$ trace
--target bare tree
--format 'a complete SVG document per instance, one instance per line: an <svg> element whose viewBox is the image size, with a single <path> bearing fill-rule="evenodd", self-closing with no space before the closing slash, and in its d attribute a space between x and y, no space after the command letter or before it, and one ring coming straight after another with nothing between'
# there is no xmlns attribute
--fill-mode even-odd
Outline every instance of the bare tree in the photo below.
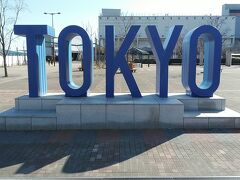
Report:
<svg viewBox="0 0 240 180"><path fill-rule="evenodd" d="M134 21L134 16L133 14L129 15L128 15L127 11L126 13L122 13L120 19L122 23L123 27L121 27L121 33L120 31L121 38L125 38L131 26L133 25Z"/></svg>
<svg viewBox="0 0 240 180"><path fill-rule="evenodd" d="M222 17L216 16L218 17L210 17L209 22L209 24L217 28L221 33L223 38L222 39L223 50L224 49L226 48L226 44L229 37L229 33L231 29L230 28L229 26L226 26L227 22L227 19L225 19L229 17Z"/></svg>
<svg viewBox="0 0 240 180"><path fill-rule="evenodd" d="M227 47L226 48L227 41L229 38L229 34L230 28L226 26L226 24L227 22L225 17L215 16L211 16L209 17L205 17L209 19L207 19L206 23L202 24L202 25L207 24L213 26L220 31L222 36L223 36L222 41L222 49L223 54ZM199 56L199 64L202 65L203 65L203 61L204 55L203 56L204 46L204 40L203 36L200 36L198 42L197 49L197 53Z"/></svg>
<svg viewBox="0 0 240 180"><path fill-rule="evenodd" d="M222 39L222 47L223 53L225 52L228 47L227 46L228 41L230 37L229 35L230 29L231 31L230 27L226 26L227 22L227 17L213 16L211 17L209 17L208 24L215 27L216 28L220 31L223 38Z"/></svg>
<svg viewBox="0 0 240 180"><path fill-rule="evenodd" d="M217 28L221 33L222 36L224 37L222 41L223 45L225 43L229 33L230 29L229 27L227 28L223 26L227 23L226 18L227 17L223 17L215 16L214 17L210 17L208 23L208 24L213 26Z"/></svg>
<svg viewBox="0 0 240 180"><path fill-rule="evenodd" d="M126 13L121 13L120 19L121 25L119 30L118 43L118 47L115 47L115 51L116 50L120 48L120 43L122 43L128 32L130 28L134 23L135 22L134 18L134 14L129 15L127 11ZM134 46L136 46L136 42L139 40L135 39L133 43L131 44L130 49ZM127 60L128 62L129 60L129 51L128 51L126 56Z"/></svg>
<svg viewBox="0 0 240 180"><path fill-rule="evenodd" d="M177 43L175 47L175 51L177 58L182 58L182 51L183 37L181 34L178 39Z"/></svg>
<svg viewBox="0 0 240 180"><path fill-rule="evenodd" d="M85 27L86 32L88 33L92 41L94 40L95 37L96 39L96 33L93 29L93 28L89 22L88 22L86 26Z"/></svg>
<svg viewBox="0 0 240 180"><path fill-rule="evenodd" d="M2 55L4 63L4 76L7 77L8 77L7 66L6 58L9 52L10 47L13 40L14 40L13 35L13 26L17 23L20 13L24 10L25 6L24 0L0 0L0 54Z"/></svg>

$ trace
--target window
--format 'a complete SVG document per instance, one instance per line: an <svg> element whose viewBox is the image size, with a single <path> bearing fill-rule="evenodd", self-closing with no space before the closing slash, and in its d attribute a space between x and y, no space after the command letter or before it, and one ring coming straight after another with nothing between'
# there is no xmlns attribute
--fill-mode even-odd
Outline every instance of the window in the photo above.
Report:
<svg viewBox="0 0 240 180"><path fill-rule="evenodd" d="M234 11L233 9L228 12L231 14L240 14L240 8L239 10L235 9Z"/></svg>

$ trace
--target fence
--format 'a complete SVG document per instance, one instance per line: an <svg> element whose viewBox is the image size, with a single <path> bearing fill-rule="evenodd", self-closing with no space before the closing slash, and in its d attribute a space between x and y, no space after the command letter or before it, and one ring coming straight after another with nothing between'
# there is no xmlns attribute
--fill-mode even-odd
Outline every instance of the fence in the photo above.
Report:
<svg viewBox="0 0 240 180"><path fill-rule="evenodd" d="M23 56L7 56L7 66L21 65L25 65L27 62L27 58ZM3 62L3 58L1 55L0 58L0 65L1 67L5 64Z"/></svg>

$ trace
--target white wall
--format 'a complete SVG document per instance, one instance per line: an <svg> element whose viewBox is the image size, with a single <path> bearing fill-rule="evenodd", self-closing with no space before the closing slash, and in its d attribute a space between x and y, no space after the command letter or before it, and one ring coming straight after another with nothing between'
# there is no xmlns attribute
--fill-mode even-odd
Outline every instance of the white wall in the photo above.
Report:
<svg viewBox="0 0 240 180"><path fill-rule="evenodd" d="M115 35L122 35L124 32L124 27L128 25L128 24L135 25L141 25L141 27L138 33L139 37L145 38L146 36L145 29L147 25L156 25L160 34L161 34L163 38L167 36L170 27L174 26L175 25L183 25L183 28L182 33L185 34L192 29L202 25L211 24L209 25L217 26L219 27L219 31L223 33L227 36L234 35L235 33L235 16L130 16L110 17L106 17L100 16L99 19L99 36L103 38L105 38L105 25L114 25L115 27ZM215 18L219 18L219 20L217 23ZM217 25L221 22L221 27Z"/></svg>
<svg viewBox="0 0 240 180"><path fill-rule="evenodd" d="M115 16L117 17L111 16L108 17L104 16L99 16L99 40L103 43L100 45L104 46L105 32L105 25L114 25L115 29L115 36L120 37L124 36L124 27L132 25L142 25L137 35L137 37L142 39L142 44L140 41L137 47L145 47L147 38L145 31L146 25L156 25L159 33L162 39L165 39L167 36L170 28L175 25L183 25L182 36L192 29L202 25L206 25L209 24L218 28L218 29L222 34L224 39L229 37L234 38L235 33L235 29L236 17L234 16Z"/></svg>

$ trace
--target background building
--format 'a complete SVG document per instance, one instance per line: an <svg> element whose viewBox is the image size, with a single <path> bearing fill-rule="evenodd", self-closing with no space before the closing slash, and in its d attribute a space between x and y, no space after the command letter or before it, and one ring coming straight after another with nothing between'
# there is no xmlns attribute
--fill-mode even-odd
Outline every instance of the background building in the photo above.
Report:
<svg viewBox="0 0 240 180"><path fill-rule="evenodd" d="M168 34L170 28L175 25L183 25L182 32L180 36L179 41L175 48L173 58L181 58L181 53L182 39L186 33L192 29L202 25L210 25L214 26L221 32L223 40L223 56L225 56L227 50L235 51L239 51L240 41L240 4L225 4L222 8L222 16L213 16L209 15L203 16L172 16L168 15L162 16L145 16L123 15L120 9L102 9L102 13L99 17L99 40L100 46L105 47L105 25L114 25L115 29L115 51L119 48L131 25L142 25L132 45L132 47L138 48L144 50L151 48L145 32L145 27L148 25L155 25L157 28L161 38L164 42ZM199 56L201 56L201 50L199 50ZM201 45L198 46L201 48Z"/></svg>

